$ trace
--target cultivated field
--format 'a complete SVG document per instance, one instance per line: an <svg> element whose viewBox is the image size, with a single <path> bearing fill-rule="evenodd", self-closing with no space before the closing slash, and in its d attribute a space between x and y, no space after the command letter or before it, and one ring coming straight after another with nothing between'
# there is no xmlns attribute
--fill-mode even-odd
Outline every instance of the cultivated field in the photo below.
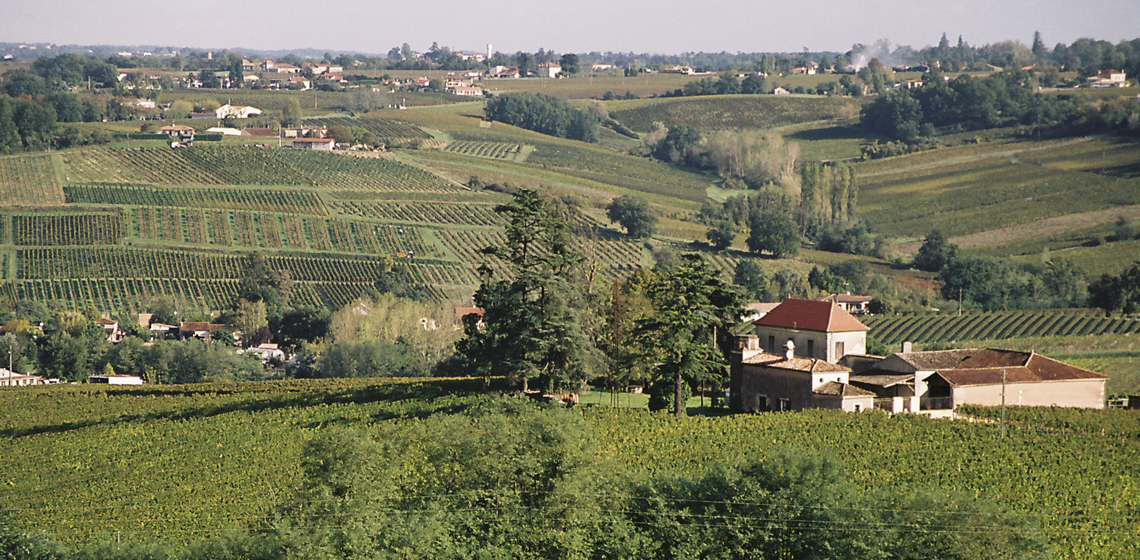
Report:
<svg viewBox="0 0 1140 560"><path fill-rule="evenodd" d="M302 453L309 439L347 424L381 439L428 415L462 410L487 397L463 396L481 382L355 379L135 388L54 387L14 389L0 394L0 456L20 458L22 474L0 488L0 497L29 529L42 530L71 544L112 539L186 541L255 525L276 507L291 502L303 480ZM792 445L802 452L838 456L851 481L864 488L904 494L931 486L1000 503L1037 520L1058 559L1128 558L1140 553L1140 543L1135 537L1140 501L1134 493L1120 491L1140 483L1134 464L1140 459L1140 417L1133 411L1072 412L1043 409L1028 411L1010 410L1010 436L999 441L997 424L932 420L908 415L852 414L831 411L687 418L603 407L577 409L587 427L589 444L600 457L634 474L673 471L697 476L724 462L761 456L775 447Z"/></svg>
<svg viewBox="0 0 1140 560"><path fill-rule="evenodd" d="M881 234L911 243L903 246L904 252L918 248L914 243L935 227L950 237L968 239L973 247L996 246L1033 233L1033 228L1022 224L1066 223L1065 215L1082 214L1109 221L1140 202L1140 178L1133 170L1140 162L1140 148L1133 142L1091 138L1079 138L1049 141L1010 141L960 146L858 164L860 211ZM1088 227L1088 220L1072 220L1073 227ZM1046 228L1042 233L1056 232Z"/></svg>
<svg viewBox="0 0 1140 560"><path fill-rule="evenodd" d="M693 126L705 132L730 129L766 129L807 122L857 117L861 102L845 98L812 96L730 95L726 96L706 96L607 102L611 117L636 131L645 132L651 130L654 122L660 122L669 127L680 124Z"/></svg>

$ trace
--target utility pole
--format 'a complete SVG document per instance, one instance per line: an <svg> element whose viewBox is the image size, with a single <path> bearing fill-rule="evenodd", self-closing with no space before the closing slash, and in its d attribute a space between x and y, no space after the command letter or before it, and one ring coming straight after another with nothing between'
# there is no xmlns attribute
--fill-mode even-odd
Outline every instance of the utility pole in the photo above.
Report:
<svg viewBox="0 0 1140 560"><path fill-rule="evenodd" d="M1003 440L1006 436L1006 392L1007 370L1003 367L1002 372L1001 408L1001 437Z"/></svg>

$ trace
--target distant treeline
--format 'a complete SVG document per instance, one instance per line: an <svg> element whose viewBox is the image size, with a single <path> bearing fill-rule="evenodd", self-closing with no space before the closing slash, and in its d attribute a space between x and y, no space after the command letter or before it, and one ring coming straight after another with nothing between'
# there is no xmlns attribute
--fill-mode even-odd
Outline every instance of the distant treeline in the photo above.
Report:
<svg viewBox="0 0 1140 560"><path fill-rule="evenodd" d="M37 59L29 69L15 69L0 76L0 154L106 142L110 141L110 135L102 131L82 131L73 127L61 127L58 123L95 122L132 119L138 116L138 109L123 102L117 95L130 95L118 84L116 67L94 57L67 54L56 57ZM73 91L88 85L115 89L108 92L89 90L77 93Z"/></svg>
<svg viewBox="0 0 1140 560"><path fill-rule="evenodd" d="M699 72L730 70L788 74L796 67L811 63L842 72L852 72L866 66L872 58L891 66L910 66L936 64L947 70L985 70L991 65L1009 69L1037 64L1042 70L1049 68L1091 76L1108 69L1125 70L1130 75L1140 75L1140 38L1114 44L1108 41L1083 38L1069 44L1059 43L1050 49L1038 33L1030 45L1015 41L1002 41L977 47L969 44L960 36L954 44L943 34L937 45L918 49L905 45L893 45L885 39L869 44L856 44L844 52L764 53L693 52L674 54L619 52L558 53L541 48L534 52L493 53L490 59L481 61L435 43L425 52L417 53L407 43L393 47L383 56L326 52L318 59L290 53L272 59L278 62L300 65L307 60L359 70L453 70L484 69L493 65L515 66L524 71L537 69L538 65L548 62L560 63L566 55L575 56L585 70L594 63L612 64L618 69L641 69L685 65ZM218 71L228 71L254 51L198 51L170 56L121 56L117 54L99 58L115 68L168 68L179 71L208 69Z"/></svg>
<svg viewBox="0 0 1140 560"><path fill-rule="evenodd" d="M962 75L948 81L937 71L926 74L921 87L914 90L902 89L891 91L863 107L861 124L869 130L906 142L914 142L924 137L932 137L942 129L954 132L1017 125L1032 125L1040 128L1081 131L1092 129L1103 130L1135 131L1140 122L1137 116L1140 106L1136 100L1116 99L1108 101L1093 101L1076 95L1045 95L1035 91L1038 82L1027 71L1002 71L985 79Z"/></svg>

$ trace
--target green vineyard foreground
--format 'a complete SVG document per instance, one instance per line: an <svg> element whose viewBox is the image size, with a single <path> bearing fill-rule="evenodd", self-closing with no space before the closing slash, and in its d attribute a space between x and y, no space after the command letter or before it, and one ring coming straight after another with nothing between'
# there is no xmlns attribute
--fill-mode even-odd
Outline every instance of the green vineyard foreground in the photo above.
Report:
<svg viewBox="0 0 1140 560"><path fill-rule="evenodd" d="M9 474L0 490L0 497L25 525L73 543L111 538L188 540L258 523L276 506L289 502L302 482L301 455L307 440L341 425L370 432L378 441L401 426L427 415L460 411L487 397L464 395L482 385L480 380L304 380L226 385L157 386L131 389L78 386L15 389L0 393L0 456L19 459L19 475ZM1010 437L1000 440L996 424L828 411L681 418L635 410L578 408L589 427L590 443L597 455L634 474L666 472L701 474L728 460L763 456L768 450L786 446L840 457L852 481L863 487L905 494L933 487L1000 503L1038 522L1059 559L1134 558L1140 553L1140 496L1134 491L1140 484L1140 413L1112 410L1075 413L1049 410L1011 411Z"/></svg>
<svg viewBox="0 0 1140 560"><path fill-rule="evenodd" d="M929 343L1031 337L1067 336L1139 333L1140 329L1140 317L1119 316L1107 317L1103 314L1088 310L1044 310L1040 311L1015 311L980 313L915 315L885 316L874 316L861 319L871 329L869 334L884 343L891 344L907 341L919 343Z"/></svg>

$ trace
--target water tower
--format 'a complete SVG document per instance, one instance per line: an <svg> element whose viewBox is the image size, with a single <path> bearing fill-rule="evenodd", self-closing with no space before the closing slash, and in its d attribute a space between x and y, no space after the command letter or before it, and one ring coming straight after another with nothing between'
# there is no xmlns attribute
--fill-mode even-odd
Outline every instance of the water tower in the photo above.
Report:
<svg viewBox="0 0 1140 560"><path fill-rule="evenodd" d="M493 54L493 50L491 42L486 45L486 57L488 60L492 58Z"/></svg>

